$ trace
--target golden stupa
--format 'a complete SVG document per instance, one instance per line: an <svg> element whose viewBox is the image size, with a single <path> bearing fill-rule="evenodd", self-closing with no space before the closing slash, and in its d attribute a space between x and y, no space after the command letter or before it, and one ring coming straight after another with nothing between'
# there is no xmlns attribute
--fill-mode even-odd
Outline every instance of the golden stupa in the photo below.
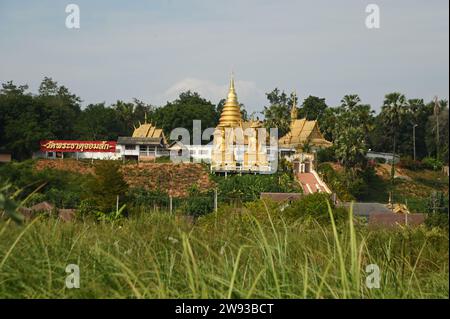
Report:
<svg viewBox="0 0 450 319"><path fill-rule="evenodd" d="M234 79L232 75L230 82L229 91L220 117L218 126L215 128L211 164L211 170L217 172L267 172L270 170L267 159L267 152L265 148L266 139L265 134L261 134L262 125L260 121L253 121L246 122L242 120L240 107L235 89Z"/></svg>
<svg viewBox="0 0 450 319"><path fill-rule="evenodd" d="M234 79L232 75L230 82L229 92L220 117L218 127L240 127L242 124L242 120L240 108L235 90Z"/></svg>

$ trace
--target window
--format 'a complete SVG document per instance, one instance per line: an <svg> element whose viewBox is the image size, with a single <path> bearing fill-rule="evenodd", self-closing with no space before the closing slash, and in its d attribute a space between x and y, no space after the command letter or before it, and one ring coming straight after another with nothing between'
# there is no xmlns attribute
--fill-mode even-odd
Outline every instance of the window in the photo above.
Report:
<svg viewBox="0 0 450 319"><path fill-rule="evenodd" d="M125 150L135 150L136 149L135 145L125 145Z"/></svg>
<svg viewBox="0 0 450 319"><path fill-rule="evenodd" d="M140 152L147 152L147 146L142 146L141 144L140 148Z"/></svg>
<svg viewBox="0 0 450 319"><path fill-rule="evenodd" d="M196 153L196 151L194 150L190 150L190 155L195 155Z"/></svg>

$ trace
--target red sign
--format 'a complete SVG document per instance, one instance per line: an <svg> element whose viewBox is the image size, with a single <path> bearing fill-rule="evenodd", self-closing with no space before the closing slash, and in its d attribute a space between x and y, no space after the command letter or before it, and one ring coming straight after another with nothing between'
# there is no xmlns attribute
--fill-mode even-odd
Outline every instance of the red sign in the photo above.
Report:
<svg viewBox="0 0 450 319"><path fill-rule="evenodd" d="M44 140L40 142L40 147L41 151L46 152L115 152L116 148L116 141L85 141L63 140Z"/></svg>

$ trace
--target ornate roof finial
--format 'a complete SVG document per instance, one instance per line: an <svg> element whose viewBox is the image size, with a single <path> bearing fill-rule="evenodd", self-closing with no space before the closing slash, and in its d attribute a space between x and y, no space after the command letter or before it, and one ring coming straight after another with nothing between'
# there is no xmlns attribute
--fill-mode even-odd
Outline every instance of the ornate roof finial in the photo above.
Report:
<svg viewBox="0 0 450 319"><path fill-rule="evenodd" d="M291 109L291 120L293 121L297 119L298 117L297 100L297 96L296 91L294 91L293 96L293 103Z"/></svg>
<svg viewBox="0 0 450 319"><path fill-rule="evenodd" d="M145 112L144 115L144 123L147 124L147 112Z"/></svg>

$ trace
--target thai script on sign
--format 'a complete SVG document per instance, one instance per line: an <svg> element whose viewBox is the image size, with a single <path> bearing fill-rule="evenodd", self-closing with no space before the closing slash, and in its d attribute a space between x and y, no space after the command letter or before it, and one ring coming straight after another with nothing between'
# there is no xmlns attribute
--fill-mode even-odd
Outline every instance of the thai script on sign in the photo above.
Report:
<svg viewBox="0 0 450 319"><path fill-rule="evenodd" d="M115 152L116 146L116 141L77 141L55 140L46 140L40 142L41 150L46 152L50 151L59 152Z"/></svg>

